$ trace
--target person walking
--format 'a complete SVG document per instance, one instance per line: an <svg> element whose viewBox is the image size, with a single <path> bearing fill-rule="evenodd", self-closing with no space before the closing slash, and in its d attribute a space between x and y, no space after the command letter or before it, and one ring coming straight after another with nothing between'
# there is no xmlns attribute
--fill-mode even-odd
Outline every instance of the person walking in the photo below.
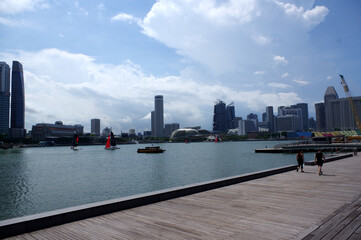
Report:
<svg viewBox="0 0 361 240"><path fill-rule="evenodd" d="M318 149L318 151L315 155L315 157L314 162L317 163L318 167L318 174L321 175L323 174L322 169L323 163L325 162L325 158L323 152L322 154L321 149Z"/></svg>
<svg viewBox="0 0 361 240"><path fill-rule="evenodd" d="M296 157L298 165L296 171L298 172L301 167L301 172L305 172L303 170L304 159L304 155L301 150L297 153L297 156Z"/></svg>

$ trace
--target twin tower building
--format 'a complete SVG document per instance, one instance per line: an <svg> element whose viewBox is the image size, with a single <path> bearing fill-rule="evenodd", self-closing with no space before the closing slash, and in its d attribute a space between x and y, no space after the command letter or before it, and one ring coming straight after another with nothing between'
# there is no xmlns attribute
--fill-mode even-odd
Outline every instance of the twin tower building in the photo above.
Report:
<svg viewBox="0 0 361 240"><path fill-rule="evenodd" d="M13 61L10 77L10 69L9 65L4 62L0 62L0 135L5 135L9 136L13 138L21 138L25 137L25 101L24 82L23 67L21 63L17 61Z"/></svg>

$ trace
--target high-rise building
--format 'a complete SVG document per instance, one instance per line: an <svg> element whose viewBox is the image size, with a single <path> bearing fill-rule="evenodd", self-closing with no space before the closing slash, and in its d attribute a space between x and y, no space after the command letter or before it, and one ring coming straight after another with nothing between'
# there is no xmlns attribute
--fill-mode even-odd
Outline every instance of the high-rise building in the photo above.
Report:
<svg viewBox="0 0 361 240"><path fill-rule="evenodd" d="M163 96L161 95L156 95L155 98L155 113L154 117L155 121L155 137L163 137L164 135L164 117L163 100Z"/></svg>
<svg viewBox="0 0 361 240"><path fill-rule="evenodd" d="M325 109L325 105L322 101L321 103L316 103L315 106L316 124L316 129L319 130L325 130L326 128L326 124Z"/></svg>
<svg viewBox="0 0 361 240"><path fill-rule="evenodd" d="M324 95L325 113L326 125L326 129L333 129L334 125L335 125L333 120L333 114L330 102L339 98L337 93L333 86L329 86L326 90L325 94Z"/></svg>
<svg viewBox="0 0 361 240"><path fill-rule="evenodd" d="M227 124L226 109L226 105L223 101L219 100L218 100L214 106L213 125L213 131L216 132L226 132L227 130Z"/></svg>
<svg viewBox="0 0 361 240"><path fill-rule="evenodd" d="M91 119L91 134L98 136L100 135L100 119Z"/></svg>
<svg viewBox="0 0 361 240"><path fill-rule="evenodd" d="M303 120L302 109L300 108L295 108L295 104L294 106L278 108L278 112L279 114L276 118L276 122L277 130L278 132L283 131L301 131L304 129L303 124Z"/></svg>
<svg viewBox="0 0 361 240"><path fill-rule="evenodd" d="M173 123L169 124L165 124L165 135L166 137L170 137L173 132L178 129L180 129L180 124L178 123Z"/></svg>
<svg viewBox="0 0 361 240"><path fill-rule="evenodd" d="M25 101L24 82L23 67L21 63L17 61L13 61L12 69L11 90L11 122L10 120L11 126L10 133L11 137L16 138L20 138L24 137L25 115Z"/></svg>
<svg viewBox="0 0 361 240"><path fill-rule="evenodd" d="M7 134L9 133L9 129L10 99L10 70L9 65L4 62L0 62L0 134Z"/></svg>
<svg viewBox="0 0 361 240"><path fill-rule="evenodd" d="M268 122L269 130L270 133L274 133L276 132L275 129L275 123L273 110L273 106L270 106L266 107L266 122Z"/></svg>
<svg viewBox="0 0 361 240"><path fill-rule="evenodd" d="M251 120L254 121L255 127L257 132L258 130L258 123L259 123L258 119L258 115L253 113L251 113L247 115L247 120Z"/></svg>
<svg viewBox="0 0 361 240"><path fill-rule="evenodd" d="M309 116L308 111L308 104L306 103L298 103L295 105L290 106L293 108L300 109L301 109L302 113L302 121L303 129L304 131L308 131L309 126L308 121L309 121L308 114Z"/></svg>
<svg viewBox="0 0 361 240"><path fill-rule="evenodd" d="M231 104L227 105L226 110L226 128L227 130L234 129L235 127L235 108L232 102Z"/></svg>

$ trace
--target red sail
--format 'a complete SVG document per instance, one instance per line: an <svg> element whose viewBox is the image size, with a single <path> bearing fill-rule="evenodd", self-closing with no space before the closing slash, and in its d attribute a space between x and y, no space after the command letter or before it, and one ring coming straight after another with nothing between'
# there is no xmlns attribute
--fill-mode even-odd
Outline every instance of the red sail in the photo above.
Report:
<svg viewBox="0 0 361 240"><path fill-rule="evenodd" d="M110 148L110 134L109 134L105 148Z"/></svg>

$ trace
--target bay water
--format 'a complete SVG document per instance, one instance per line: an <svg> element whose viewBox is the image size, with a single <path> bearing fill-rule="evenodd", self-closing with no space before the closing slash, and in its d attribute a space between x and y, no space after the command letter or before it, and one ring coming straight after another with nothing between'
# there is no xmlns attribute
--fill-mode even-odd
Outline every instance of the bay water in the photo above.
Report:
<svg viewBox="0 0 361 240"><path fill-rule="evenodd" d="M81 150L74 151L67 147L20 148L14 149L0 150L0 220L23 216L69 207L160 190L213 180L297 163L295 154L277 154L255 153L254 149L269 147L281 143L274 141L243 141L241 142L227 142L219 143L207 142L184 144L186 143L172 143L156 144L167 151L161 154L138 154L136 149L151 145L136 144L120 145L120 149L113 151L105 151L103 146L80 146ZM313 154L305 153L305 160L312 160Z"/></svg>

